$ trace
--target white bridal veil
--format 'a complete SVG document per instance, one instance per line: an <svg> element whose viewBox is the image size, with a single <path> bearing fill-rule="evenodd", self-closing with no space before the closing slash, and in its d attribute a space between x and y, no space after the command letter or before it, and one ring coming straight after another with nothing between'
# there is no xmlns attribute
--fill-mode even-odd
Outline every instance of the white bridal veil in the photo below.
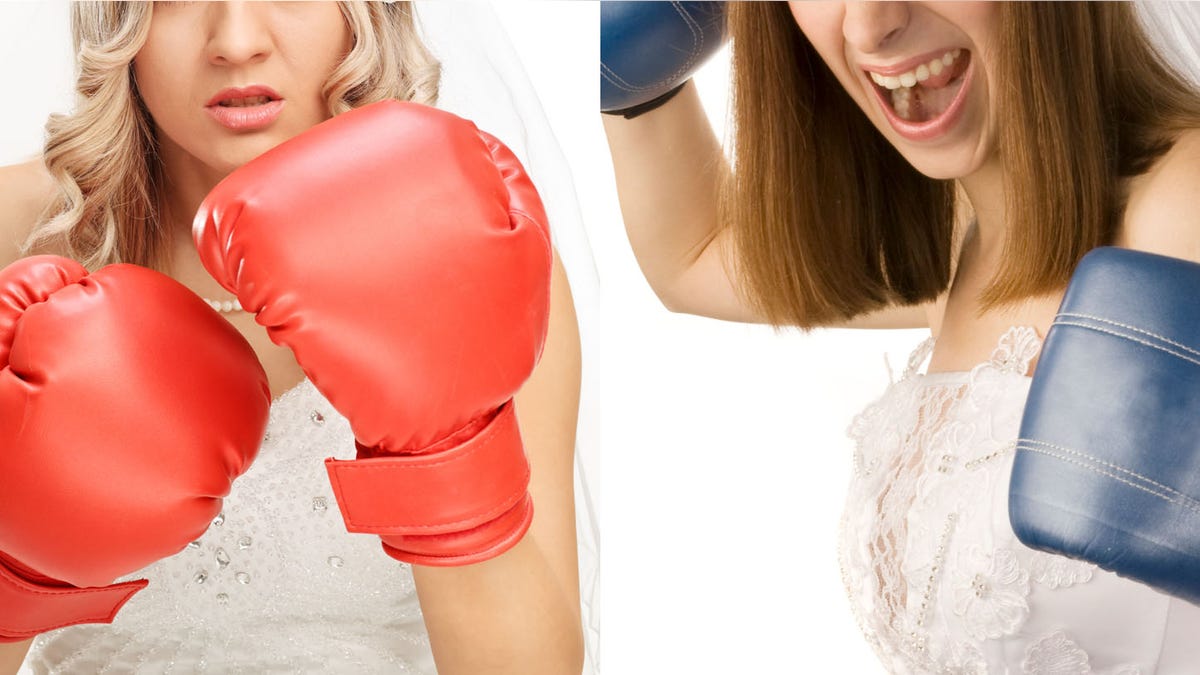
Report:
<svg viewBox="0 0 1200 675"><path fill-rule="evenodd" d="M1137 0L1136 5L1143 22L1154 42L1171 64L1200 87L1200 3L1195 2L1152 0Z"/></svg>
<svg viewBox="0 0 1200 675"><path fill-rule="evenodd" d="M599 672L600 601L598 504L600 435L600 389L595 371L600 362L599 287L592 254L585 232L570 170L546 119L540 103L501 24L490 5L477 2L440 2L430 0L415 3L425 40L444 66L439 106L475 122L478 127L498 137L515 152L536 184L548 212L553 240L568 274L579 321L583 346L583 379L576 456L576 505L579 546L581 595L588 662L585 672ZM578 37L582 40L598 39L598 34Z"/></svg>

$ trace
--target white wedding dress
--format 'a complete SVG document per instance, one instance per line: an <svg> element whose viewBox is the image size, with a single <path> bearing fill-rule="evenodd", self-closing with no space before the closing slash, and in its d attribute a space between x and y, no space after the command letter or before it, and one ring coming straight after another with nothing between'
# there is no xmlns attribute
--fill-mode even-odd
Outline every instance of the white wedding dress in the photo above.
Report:
<svg viewBox="0 0 1200 675"><path fill-rule="evenodd" d="M235 483L222 512L200 539L175 555L126 578L147 578L151 585L129 601L111 625L81 625L53 631L36 638L25 665L35 673L385 673L430 675L436 673L410 567L384 554L376 536L347 534L324 468L325 457L354 458L355 448L349 424L307 380L273 401L267 433L256 462Z"/></svg>
<svg viewBox="0 0 1200 675"><path fill-rule="evenodd" d="M123 608L113 624L68 627L37 637L20 673L355 673L436 673L410 567L386 556L376 536L347 534L322 463L326 457L353 458L355 451L349 424L307 380L273 402L268 433L256 462L236 483L220 517L192 547L126 578L147 578L152 582ZM554 243L568 273L583 343L584 374L577 430L574 485L586 674L599 672L600 643L598 495L599 387L589 365L600 357L590 336L599 334L599 285L571 174L534 90L501 22L486 2L417 2L417 15L422 36L443 67L438 107L468 118L506 143L516 153L539 189L547 211ZM56 36L66 30L66 4L22 24L22 33ZM56 74L64 91L72 91L69 69Z"/></svg>
<svg viewBox="0 0 1200 675"><path fill-rule="evenodd" d="M911 354L905 375L854 420L848 432L857 445L854 474L842 521L839 556L843 578L858 624L889 673L1177 675L1200 673L1200 608L1082 562L1031 550L1015 540L1007 513L1008 484L1023 407L1032 380L1025 374L1040 349L1040 339L1031 327L1014 327L1005 332L989 360L967 372L919 373L935 342L930 337Z"/></svg>

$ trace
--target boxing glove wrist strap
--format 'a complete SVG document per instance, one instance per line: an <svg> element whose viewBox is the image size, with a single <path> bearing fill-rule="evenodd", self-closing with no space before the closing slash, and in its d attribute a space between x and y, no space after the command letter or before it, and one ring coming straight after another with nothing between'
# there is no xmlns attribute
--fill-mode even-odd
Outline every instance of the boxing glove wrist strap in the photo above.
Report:
<svg viewBox="0 0 1200 675"><path fill-rule="evenodd" d="M0 555L0 643L23 641L44 632L67 626L84 623L111 623L122 606L135 594L147 586L148 581L140 580L93 588L81 588L65 585L57 585L46 580L32 580L12 569Z"/></svg>
<svg viewBox="0 0 1200 675"><path fill-rule="evenodd" d="M528 530L532 521L533 509L531 497L526 493L521 501L508 511L488 523L467 531L437 535L382 536L383 549L390 557L407 563L431 566L459 566L485 561L500 555L517 544Z"/></svg>
<svg viewBox="0 0 1200 675"><path fill-rule="evenodd" d="M651 100L629 107L616 110L602 110L601 113L612 115L619 115L627 119L632 119L639 116L654 110L660 107L676 96L683 88L687 82L686 80L675 87L661 95Z"/></svg>
<svg viewBox="0 0 1200 675"><path fill-rule="evenodd" d="M384 535L436 535L462 533L490 522L513 510L527 495L530 471L521 440L512 400L503 405L478 434L448 449L428 454L391 455L349 460L325 460L334 493L348 531Z"/></svg>

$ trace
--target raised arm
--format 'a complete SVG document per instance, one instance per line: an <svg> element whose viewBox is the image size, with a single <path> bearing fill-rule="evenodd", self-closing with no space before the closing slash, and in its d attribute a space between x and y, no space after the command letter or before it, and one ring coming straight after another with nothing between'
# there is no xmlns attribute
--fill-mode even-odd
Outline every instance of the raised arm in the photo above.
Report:
<svg viewBox="0 0 1200 675"><path fill-rule="evenodd" d="M736 267L738 254L731 224L719 222L718 194L732 169L704 111L695 84L687 76L720 45L720 30L713 27L716 3L633 3L605 3L602 12L602 110L609 112L604 119L626 232L643 274L665 307L673 311L741 322L766 322L743 291ZM927 326L933 303L906 307L891 307L832 325L862 328L890 328ZM641 96L627 100L633 90Z"/></svg>
<svg viewBox="0 0 1200 675"><path fill-rule="evenodd" d="M739 295L730 273L733 251L729 230L720 226L717 215L717 193L729 166L702 107L695 85L689 81L678 94L658 109L631 119L608 115L604 119L626 231L643 274L664 305L670 310L736 321L762 321Z"/></svg>

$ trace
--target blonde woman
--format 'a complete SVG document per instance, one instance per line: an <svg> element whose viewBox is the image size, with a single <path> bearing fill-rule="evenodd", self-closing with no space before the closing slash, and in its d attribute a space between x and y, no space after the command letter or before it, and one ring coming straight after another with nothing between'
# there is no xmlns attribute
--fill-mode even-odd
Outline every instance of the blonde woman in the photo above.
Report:
<svg viewBox="0 0 1200 675"><path fill-rule="evenodd" d="M192 221L198 206L220 179L258 156L331 117L389 98L435 104L439 88L439 64L423 44L408 3L80 3L72 7L72 30L79 65L77 110L49 121L43 158L0 170L1 267L38 253L73 258L93 272L120 261L156 269L209 301L248 342L265 372L272 407L261 449L204 535L180 552L130 576L151 583L122 607L111 625L87 623L39 635L26 663L35 672L95 672L103 670L253 672L578 673L583 659L572 472L579 385L579 340L566 276L555 256L550 291L549 329L539 364L516 396L517 419L532 472L529 492L538 510L527 534L505 553L474 565L445 567L400 563L380 551L378 538L347 534L321 461L332 453L352 458L356 449L349 424L307 378L290 350L271 341L266 332L203 268L193 242ZM0 665L12 672L30 649L29 641L0 645Z"/></svg>
<svg viewBox="0 0 1200 675"><path fill-rule="evenodd" d="M889 673L1193 673L1200 608L1084 563L1032 551L1018 543L1007 520L1007 484L1021 412L1044 337L1077 261L1089 250L1106 243L1200 261L1200 225L1190 187L1200 182L1200 92L1155 50L1134 7L1127 3L1054 3L796 2L728 4L728 28L732 41L732 164L725 159L691 82L666 81L654 96L615 104L605 120L627 232L645 276L668 309L722 319L804 327L929 328L932 335L913 353L904 376L852 422L854 476L843 514L839 559L846 591L864 634ZM689 45L697 31L680 30Z"/></svg>

